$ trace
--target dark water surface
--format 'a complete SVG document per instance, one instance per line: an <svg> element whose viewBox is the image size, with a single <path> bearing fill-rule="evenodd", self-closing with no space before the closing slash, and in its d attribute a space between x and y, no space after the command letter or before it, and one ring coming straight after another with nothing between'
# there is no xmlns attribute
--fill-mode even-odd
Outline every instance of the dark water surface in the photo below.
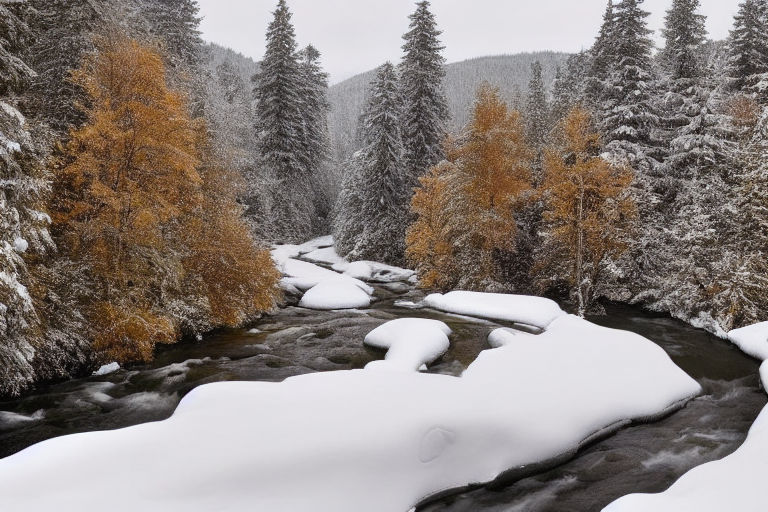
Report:
<svg viewBox="0 0 768 512"><path fill-rule="evenodd" d="M169 417L182 397L196 386L219 381L280 381L288 377L312 372L362 368L369 362L383 357L383 353L362 346L364 336L383 322L402 316L432 318L446 321L453 330L451 350L429 371L457 376L487 347L487 335L501 324L448 315L424 309L408 310L395 306L396 300L420 300L420 293L400 283L376 286L377 301L369 311L323 312L288 307L254 325L258 331L236 330L218 333L201 341L161 347L154 363L127 367L112 374L45 386L17 400L0 402L0 459L43 440L72 433L119 428ZM575 459L555 469L498 490L477 489L422 507L423 511L596 511L625 493L662 491L690 468L732 453L743 441L750 426L767 400L759 388L758 365L724 341L671 319L649 315L632 308L612 307L607 317L592 319L599 324L637 332L660 344L680 366L703 385L705 393L682 410L655 424L633 426L583 450Z"/></svg>

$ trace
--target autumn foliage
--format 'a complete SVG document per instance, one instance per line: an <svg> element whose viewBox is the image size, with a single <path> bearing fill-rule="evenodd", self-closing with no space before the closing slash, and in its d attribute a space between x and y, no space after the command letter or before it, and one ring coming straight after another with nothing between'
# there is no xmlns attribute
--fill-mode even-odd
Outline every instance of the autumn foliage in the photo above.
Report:
<svg viewBox="0 0 768 512"><path fill-rule="evenodd" d="M500 256L515 250L517 225L515 216L531 189L531 167L532 153L525 141L524 123L519 113L510 109L501 99L497 90L484 84L479 89L468 134L448 149L449 160L436 166L421 182L412 202L412 211L418 216L407 235L407 256L418 270L422 285L429 288L444 289L459 287L467 289L487 289L498 283Z"/></svg>
<svg viewBox="0 0 768 512"><path fill-rule="evenodd" d="M600 156L600 136L593 130L590 113L578 107L571 110L561 122L555 132L556 143L545 150L543 165L545 175L542 190L545 229L542 249L539 255L539 269L545 277L545 285L557 280L564 280L573 291L581 316L585 313L597 294L608 263L620 257L628 248L631 221L636 214L634 203L629 192L634 175L625 168L613 165Z"/></svg>
<svg viewBox="0 0 768 512"><path fill-rule="evenodd" d="M204 125L190 116L186 96L167 87L163 58L152 48L120 35L98 40L98 52L85 58L80 68L73 73L72 80L86 92L87 105L82 107L88 121L72 133L55 170L54 228L62 247L81 267L84 278L91 281L94 294L83 306L92 328L95 348L117 361L150 359L156 343L173 343L181 333L195 333L219 325L236 325L255 313L272 308L276 295L277 273L267 253L255 246L242 219L233 191L226 186L232 175L213 164Z"/></svg>

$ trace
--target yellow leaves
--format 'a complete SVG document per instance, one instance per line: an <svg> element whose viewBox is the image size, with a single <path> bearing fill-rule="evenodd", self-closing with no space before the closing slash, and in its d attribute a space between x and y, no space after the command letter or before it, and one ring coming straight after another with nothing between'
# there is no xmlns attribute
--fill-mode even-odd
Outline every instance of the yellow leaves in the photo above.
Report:
<svg viewBox="0 0 768 512"><path fill-rule="evenodd" d="M237 325L253 315L272 308L277 298L279 275L268 252L256 247L242 218L231 183L235 181L230 173L212 164L203 123L190 117L185 96L168 88L162 58L154 49L120 35L98 40L98 52L87 57L71 77L89 96L86 125L74 130L61 158L55 165L54 226L72 260L84 264L96 286L94 304L87 304L88 319L93 327L94 347L116 361L150 360L155 343L173 343L183 328L187 331L219 325Z"/></svg>
<svg viewBox="0 0 768 512"><path fill-rule="evenodd" d="M478 91L470 131L465 138L447 143L450 162L444 162L433 169L429 175L421 180L421 187L414 196L411 210L419 216L407 235L408 259L417 266L422 284L429 288L450 289L463 278L468 285L479 287L481 283L494 279L498 271L494 255L498 251L513 251L516 228L515 212L531 188L531 162L533 154L525 142L524 127L520 113L510 110L500 97L498 91L485 84Z"/></svg>
<svg viewBox="0 0 768 512"><path fill-rule="evenodd" d="M593 286L606 259L619 257L627 248L627 236L631 220L636 216L635 205L629 194L629 188L633 180L633 174L625 168L614 166L599 156L599 135L592 129L590 113L578 107L573 109L559 125L556 132L557 145L547 148L544 153L543 166L545 176L541 191L545 206L544 219L550 247L544 252L555 259L563 258L567 261L541 261L541 265L560 266L564 264L573 268L566 279L577 289L587 276ZM587 300L580 291L579 300Z"/></svg>

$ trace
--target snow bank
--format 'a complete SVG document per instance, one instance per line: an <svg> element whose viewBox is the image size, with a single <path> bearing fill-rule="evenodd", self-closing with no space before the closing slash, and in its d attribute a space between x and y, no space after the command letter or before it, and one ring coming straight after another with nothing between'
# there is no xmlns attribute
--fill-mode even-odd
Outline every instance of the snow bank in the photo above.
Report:
<svg viewBox="0 0 768 512"><path fill-rule="evenodd" d="M768 321L743 328L730 331L728 335L729 340L738 346L744 352L749 355L762 361L768 360Z"/></svg>
<svg viewBox="0 0 768 512"><path fill-rule="evenodd" d="M744 444L733 454L721 460L699 466L685 474L665 492L657 494L636 494L623 497L605 508L603 512L644 512L650 510L657 512L695 511L700 512L720 512L728 510L743 512L762 512L768 509L768 501L764 489L765 475L768 471L768 406L754 423ZM763 361L760 371L763 387L768 390L768 321L729 332L727 337L747 354Z"/></svg>
<svg viewBox="0 0 768 512"><path fill-rule="evenodd" d="M313 287L304 294L299 304L300 307L312 309L323 310L354 309L366 307L370 306L371 300L371 296L364 290L355 283L337 279L322 281Z"/></svg>
<svg viewBox="0 0 768 512"><path fill-rule="evenodd" d="M554 301L545 298L514 295L482 293L477 292L455 291L444 295L438 294L429 295L423 302L426 306L446 312L497 320L519 323L545 329L557 318L566 315Z"/></svg>
<svg viewBox="0 0 768 512"><path fill-rule="evenodd" d="M417 371L424 365L432 363L443 355L448 349L450 345L448 336L453 332L445 323L436 320L412 318L402 318L385 323L368 334L363 342L367 345L382 349L388 349L385 361L376 361L369 364L365 369L380 369L400 371Z"/></svg>
<svg viewBox="0 0 768 512"><path fill-rule="evenodd" d="M489 345L494 348L498 348L506 346L516 342L521 338L534 335L520 331L504 328L493 330L489 335L488 338Z"/></svg>
<svg viewBox="0 0 768 512"><path fill-rule="evenodd" d="M107 502L113 511L157 510L194 512L256 510L304 511L311 510L398 512L408 510L430 495L469 484L490 481L506 470L572 453L589 436L634 418L648 418L700 392L698 384L683 373L656 344L634 334L601 328L572 317L561 317L541 336L522 337L505 347L484 352L461 378L412 372L350 371L305 375L277 383L221 383L199 387L186 396L171 419L115 431L81 434L51 439L0 462L0 509L32 512L98 510ZM383 329L377 342L395 347L405 323Z"/></svg>

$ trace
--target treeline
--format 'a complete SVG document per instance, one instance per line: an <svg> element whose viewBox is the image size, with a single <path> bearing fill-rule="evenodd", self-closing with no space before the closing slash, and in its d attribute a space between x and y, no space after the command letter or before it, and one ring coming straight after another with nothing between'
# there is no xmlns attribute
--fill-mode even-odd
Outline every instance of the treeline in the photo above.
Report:
<svg viewBox="0 0 768 512"><path fill-rule="evenodd" d="M272 212L247 215L253 204L270 204L269 174L251 154L238 154L236 131L240 129L247 142L259 139L251 114L250 89L225 61L215 77L205 72L209 58L198 32L198 7L194 0L30 0L0 4L0 289L0 395L17 394L36 382L87 373L99 364L115 360L125 362L151 359L156 343L172 343L185 336L196 337L218 326L237 326L274 307L280 298L277 268L257 240L265 240ZM302 73L318 73L313 56L306 59Z"/></svg>
<svg viewBox="0 0 768 512"><path fill-rule="evenodd" d="M397 105L408 105L408 56L413 50L406 35L406 59L397 70L385 65L371 86L369 100L358 127L363 148L348 162L336 220L337 248L348 257L410 262L418 268L423 286L441 289L461 288L543 294L570 301L581 314L599 309L600 298L640 304L717 332L765 319L768 239L766 147L768 60L768 1L746 0L741 4L728 42L708 41L698 0L674 0L666 16L665 47L655 54L641 0L609 1L603 23L592 49L572 56L558 72L551 93L546 89L541 67L534 63L527 95L519 112L509 107L493 88L481 87L468 128L444 140L440 161L398 174L407 159L407 147L428 133L438 133L446 127L444 118L431 117L432 126L422 132L407 130L409 120ZM414 18L413 30L424 30L419 62L440 62L438 32L431 18ZM441 91L441 76L424 74L428 81L422 90ZM421 177L415 196L408 178Z"/></svg>

